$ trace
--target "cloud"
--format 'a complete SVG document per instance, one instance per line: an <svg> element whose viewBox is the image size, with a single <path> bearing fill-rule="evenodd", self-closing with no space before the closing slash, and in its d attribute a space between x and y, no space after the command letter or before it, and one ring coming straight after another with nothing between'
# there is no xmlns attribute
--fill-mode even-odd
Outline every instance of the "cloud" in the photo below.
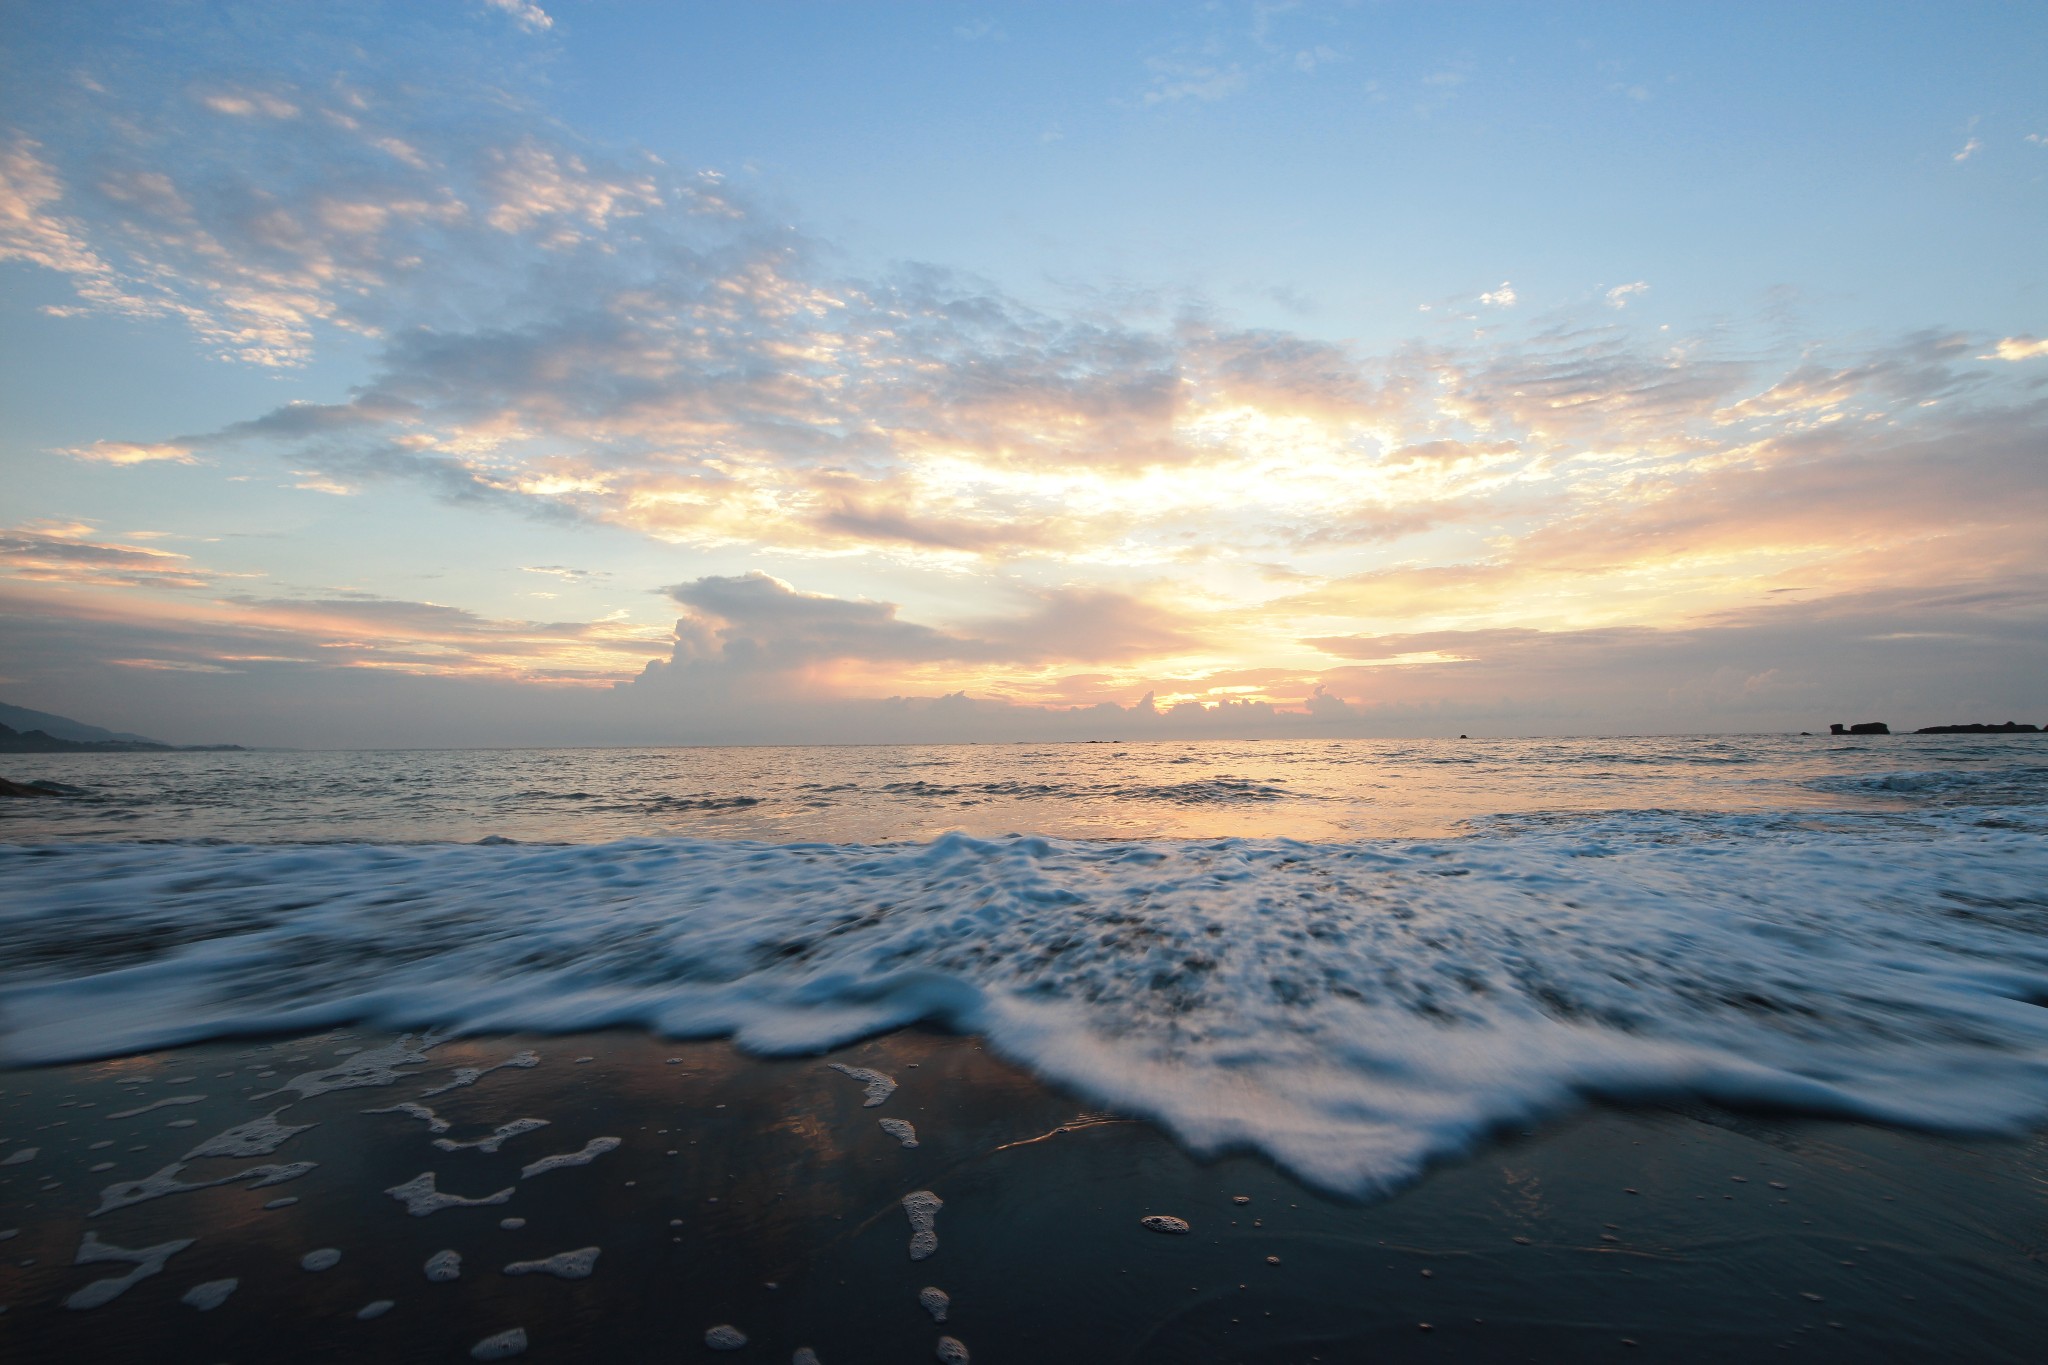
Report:
<svg viewBox="0 0 2048 1365"><path fill-rule="evenodd" d="M1082 307L1034 307L981 279L918 264L863 271L717 175L582 138L549 117L520 73L514 24L487 23L468 46L428 45L448 74L379 65L333 45L255 76L214 54L159 79L48 88L0 159L0 252L71 285L75 310L174 319L232 364L285 368L331 352L361 359L360 382L196 432L126 430L64 453L108 464L269 466L309 490L402 498L411 494L628 534L675 562L677 622L531 622L520 608L241 591L215 568L67 522L12 530L3 563L22 614L81 621L63 656L173 672L273 668L462 681L608 687L768 728L805 711L847 726L1009 727L1154 724L1403 724L1434 713L1418 679L1487 679L1529 716L1562 726L1598 659L1725 715L1799 685L1800 670L1766 650L1681 676L1666 665L1699 642L1763 639L1751 611L1791 584L1809 621L1846 630L1824 607L2048 572L2047 412L2029 370L1976 363L2043 355L2032 335L1988 339L1945 328L1835 342L1734 322L1667 331L1638 324L1644 281L1582 292L1570 306L1532 316L1509 285L1444 303L1422 335L1373 347L1237 323L1202 300L1095 296ZM1309 48L1297 35L1240 28L1161 57L1161 80L1264 77ZM2006 604L1955 600L1948 623L1989 650L2012 649ZM589 586L597 571L512 560L510 571ZM1506 661L1544 660L1519 691Z"/></svg>
<svg viewBox="0 0 2048 1365"><path fill-rule="evenodd" d="M543 32L553 27L553 19L538 5L528 0L484 0L485 6L508 16L522 29L529 32Z"/></svg>
<svg viewBox="0 0 2048 1365"><path fill-rule="evenodd" d="M166 462L182 464L194 463L192 452L189 447L167 442L142 443L102 440L83 447L68 448L59 452L83 461L121 465Z"/></svg>
<svg viewBox="0 0 2048 1365"><path fill-rule="evenodd" d="M1246 72L1234 63L1221 66L1179 59L1154 58L1147 61L1153 81L1141 96L1142 103L1148 106L1191 100L1214 103L1244 90L1249 82Z"/></svg>
<svg viewBox="0 0 2048 1365"><path fill-rule="evenodd" d="M1999 339L1991 352L1977 358L1981 359L1995 359L2012 362L2036 358L2048 354L2048 340L2024 335Z"/></svg>
<svg viewBox="0 0 2048 1365"><path fill-rule="evenodd" d="M1982 150L1984 143L1978 138L1972 135L1961 148L1950 158L1957 163L1962 163L1970 159Z"/></svg>
<svg viewBox="0 0 2048 1365"><path fill-rule="evenodd" d="M1086 588L1047 589L1026 593L1023 612L973 620L952 631L902 619L895 604L805 592L777 578L759 572L733 576L709 576L665 590L688 614L676 623L672 657L647 669L646 679L659 681L669 670L697 681L746 679L749 686L775 680L829 681L838 665L872 673L878 665L954 666L948 680L955 685L988 666L1026 667L1131 661L1187 649L1196 639L1171 611L1117 591Z"/></svg>
<svg viewBox="0 0 2048 1365"><path fill-rule="evenodd" d="M218 90L199 94L195 96L203 106L216 113L239 118L259 117L273 119L289 119L298 117L301 111L296 104L270 91L244 88Z"/></svg>
<svg viewBox="0 0 2048 1365"><path fill-rule="evenodd" d="M215 577L193 565L184 554L144 546L91 539L93 529L86 524L43 521L0 530L0 575L17 580L51 584L186 590L210 587Z"/></svg>

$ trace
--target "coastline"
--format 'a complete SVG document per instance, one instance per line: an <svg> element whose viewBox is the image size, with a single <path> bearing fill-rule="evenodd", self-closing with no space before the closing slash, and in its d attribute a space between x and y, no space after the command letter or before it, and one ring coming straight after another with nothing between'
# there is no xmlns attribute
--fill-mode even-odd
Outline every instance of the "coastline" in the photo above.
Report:
<svg viewBox="0 0 2048 1365"><path fill-rule="evenodd" d="M378 1053L393 1035L340 1029L307 1038L213 1043L91 1063L1 1072L8 1112L0 1167L1 1227L18 1227L0 1268L0 1339L11 1359L263 1360L291 1340L295 1359L460 1360L485 1337L519 1326L531 1360L709 1358L706 1330L732 1324L750 1339L736 1359L786 1360L806 1345L826 1364L932 1359L941 1334L957 1337L978 1361L1334 1361L1352 1359L1689 1359L1782 1348L1810 1359L2027 1359L2048 1326L2048 1138L1967 1140L1828 1121L1689 1108L1593 1108L1529 1134L1508 1133L1388 1198L1360 1204L1312 1191L1250 1154L1195 1161L1152 1125L1095 1112L984 1051L978 1039L913 1027L817 1057L762 1059L722 1042L673 1042L632 1032L462 1038L441 1043L379 1085L257 1098L282 1082ZM198 1157L173 1177L194 1184L269 1163L319 1163L288 1183L220 1183L87 1216L107 1186L157 1173L205 1138L283 1107L278 1123L313 1126L255 1157ZM197 1239L102 1307L69 1311L62 1301L131 1264L72 1264L86 1234L123 1249ZM387 1191L432 1169L443 1192L505 1202L411 1216ZM437 1150L425 1119L380 1110L404 1101L432 1107L450 1142L473 1143L519 1117L548 1120L492 1150ZM920 1189L939 1195L936 1255L913 1262L902 1197ZM505 1266L600 1246L587 1279L505 1273ZM542 1157L580 1152L601 1136L621 1143L578 1166L521 1175ZM898 1088L871 1108L867 1085L828 1064L887 1073ZM180 1296L231 1277L239 1283L218 1308L200 1311ZM459 1279L431 1283L424 1263L447 1249L461 1256ZM1160 1236L1138 1224L1151 1213L1187 1219L1188 1236ZM951 1295L943 1327L918 1304L925 1285ZM331 1270L302 1270L301 1257L324 1248L342 1253ZM881 1118L914 1124L916 1149L881 1129ZM496 1068L432 1097L464 1068ZM395 1306L367 1322L357 1311L385 1298Z"/></svg>

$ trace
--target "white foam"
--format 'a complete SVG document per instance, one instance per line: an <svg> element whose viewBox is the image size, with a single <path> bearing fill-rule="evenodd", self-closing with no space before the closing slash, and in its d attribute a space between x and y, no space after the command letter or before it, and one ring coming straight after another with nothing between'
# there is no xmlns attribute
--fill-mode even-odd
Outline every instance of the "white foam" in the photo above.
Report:
<svg viewBox="0 0 2048 1365"><path fill-rule="evenodd" d="M366 1114L396 1113L422 1120L427 1124L429 1132L437 1134L448 1132L451 1126L447 1120L439 1118L431 1108L409 1101L403 1101L391 1106L361 1110Z"/></svg>
<svg viewBox="0 0 2048 1365"><path fill-rule="evenodd" d="M435 1253L427 1259L423 1268L425 1276L430 1282L441 1283L459 1279L462 1258L459 1253L451 1249L445 1249Z"/></svg>
<svg viewBox="0 0 2048 1365"><path fill-rule="evenodd" d="M512 1262L505 1266L503 1273L510 1275L546 1274L569 1280L588 1278L592 1273L602 1248L592 1246L563 1252L546 1258Z"/></svg>
<svg viewBox="0 0 2048 1365"><path fill-rule="evenodd" d="M898 1087L897 1082L887 1074L871 1069L850 1066L842 1063L834 1062L829 1067L863 1083L866 1087L863 1107L875 1107L883 1104Z"/></svg>
<svg viewBox="0 0 2048 1365"><path fill-rule="evenodd" d="M4 1158L0 1158L0 1166L14 1166L24 1164L31 1161L39 1154L40 1148L31 1146L19 1149Z"/></svg>
<svg viewBox="0 0 2048 1365"><path fill-rule="evenodd" d="M966 1346L956 1338L949 1336L941 1336L935 1348L935 1357L944 1365L970 1365L970 1355Z"/></svg>
<svg viewBox="0 0 2048 1365"><path fill-rule="evenodd" d="M317 1125L313 1124L293 1126L280 1124L276 1117L282 1108L223 1131L186 1153L184 1160L189 1161L204 1158L230 1157L243 1158L272 1153L288 1139Z"/></svg>
<svg viewBox="0 0 2048 1365"><path fill-rule="evenodd" d="M369 1302L357 1311L355 1315L358 1320L368 1321L373 1320L382 1316L395 1306L395 1301L383 1299Z"/></svg>
<svg viewBox="0 0 2048 1365"><path fill-rule="evenodd" d="M563 1168L584 1166L590 1164L596 1157L617 1149L621 1144L621 1139L614 1136L601 1136L590 1140L580 1149L574 1152L552 1155L533 1162L522 1169L520 1178L525 1179Z"/></svg>
<svg viewBox="0 0 2048 1365"><path fill-rule="evenodd" d="M93 1231L86 1231L74 1260L75 1266L109 1261L131 1263L133 1267L126 1275L93 1281L66 1298L64 1304L67 1309L84 1310L100 1307L118 1297L140 1280L160 1273L169 1258L194 1244L195 1238L177 1239L139 1250L132 1250L101 1242Z"/></svg>
<svg viewBox="0 0 2048 1365"><path fill-rule="evenodd" d="M920 1306L928 1312L935 1323L943 1323L947 1321L951 1300L946 1292L935 1286L927 1286L919 1291L918 1299Z"/></svg>
<svg viewBox="0 0 2048 1365"><path fill-rule="evenodd" d="M914 1125L907 1121L893 1118L878 1119L879 1127L889 1136L897 1140L902 1147L909 1149L918 1148L919 1142Z"/></svg>
<svg viewBox="0 0 2048 1365"><path fill-rule="evenodd" d="M199 1311L210 1311L223 1305L240 1284L238 1278L226 1278L206 1282L193 1286L181 1297L181 1301Z"/></svg>
<svg viewBox="0 0 2048 1365"><path fill-rule="evenodd" d="M515 1190L511 1186L484 1197L468 1198L437 1191L434 1171L427 1171L400 1185L388 1188L385 1193L404 1204L409 1215L423 1217L448 1208L500 1205L508 1201Z"/></svg>
<svg viewBox="0 0 2048 1365"><path fill-rule="evenodd" d="M411 1034L405 1034L395 1041L377 1048L359 1052L332 1066L294 1076L276 1089L257 1099L293 1090L301 1100L340 1090L391 1085L408 1072L401 1072L398 1068L425 1063L426 1053L438 1040L430 1038L416 1045Z"/></svg>
<svg viewBox="0 0 2048 1365"><path fill-rule="evenodd" d="M451 1152L466 1150L474 1150L486 1153L496 1153L507 1139L550 1125L549 1121L537 1118L520 1118L499 1126L493 1133L484 1138L467 1141L458 1141L445 1138L436 1138L431 1145L441 1150Z"/></svg>
<svg viewBox="0 0 2048 1365"><path fill-rule="evenodd" d="M142 1179L119 1182L102 1189L100 1205L88 1216L97 1217L117 1209L178 1193L184 1193L248 1181L253 1190L294 1180L317 1168L317 1163L308 1161L283 1164L265 1164L207 1181L183 1182L177 1178L187 1164L181 1161L173 1163Z"/></svg>
<svg viewBox="0 0 2048 1365"><path fill-rule="evenodd" d="M719 1324L705 1331L704 1342L708 1348L717 1351L732 1351L741 1349L747 1344L748 1338L738 1329L729 1324Z"/></svg>
<svg viewBox="0 0 2048 1365"><path fill-rule="evenodd" d="M529 1343L524 1329L515 1327L482 1339L471 1348L470 1354L473 1359L484 1361L505 1359L524 1354Z"/></svg>
<svg viewBox="0 0 2048 1365"><path fill-rule="evenodd" d="M342 1258L341 1250L334 1248L320 1248L303 1255L300 1262L302 1269L311 1272L323 1272L338 1264Z"/></svg>
<svg viewBox="0 0 2048 1365"><path fill-rule="evenodd" d="M537 1051L525 1050L487 1068L461 1067L453 1069L452 1079L440 1086L421 1092L421 1098L431 1098L455 1089L473 1085L484 1076L496 1070L507 1068L530 1068L538 1065L540 1059Z"/></svg>
<svg viewBox="0 0 2048 1365"><path fill-rule="evenodd" d="M1599 1096L1739 1101L1954 1130L2022 1131L2048 1114L2048 894L2048 832L2009 812L1987 823L1979 807L1801 822L1787 816L1632 813L1526 821L1469 838L1329 844L1237 839L1148 843L966 838L883 846L648 840L600 846L57 847L31 859L0 847L0 932L88 912L104 926L179 924L176 943L146 961L112 968L52 931L39 938L35 970L0 963L0 1060L36 1063L158 1047L236 1031L436 1022L469 1031L644 1026L676 1037L728 1034L758 1053L813 1053L923 1019L986 1036L992 1049L1106 1108L1159 1121L1198 1154L1256 1147L1311 1181L1352 1194L1387 1188L1502 1125L1524 1125ZM423 1058L424 1046L392 1053L379 1070L309 1072L286 1089L376 1083Z"/></svg>
<svg viewBox="0 0 2048 1365"><path fill-rule="evenodd" d="M938 1244L935 1223L936 1214L943 1206L943 1200L930 1190L919 1190L904 1196L901 1202L909 1219L912 1231L909 1247L910 1260L917 1261L926 1259L936 1252Z"/></svg>

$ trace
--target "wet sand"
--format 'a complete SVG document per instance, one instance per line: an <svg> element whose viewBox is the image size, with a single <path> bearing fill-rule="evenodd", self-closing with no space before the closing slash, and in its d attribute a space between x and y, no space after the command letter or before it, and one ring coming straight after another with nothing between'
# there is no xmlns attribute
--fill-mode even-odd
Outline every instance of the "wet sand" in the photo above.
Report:
<svg viewBox="0 0 2048 1365"><path fill-rule="evenodd" d="M975 1040L912 1029L813 1059L752 1059L723 1043L678 1043L621 1033L452 1040L393 1070L367 1066L393 1038L339 1030L312 1038L221 1044L0 1075L0 1245L0 1358L12 1361L460 1361L490 1339L530 1360L790 1359L807 1346L822 1365L935 1360L949 1337L978 1362L1290 1362L1376 1360L1698 1360L1750 1353L1819 1360L2035 1360L2048 1333L2048 1141L1964 1141L1835 1123L1700 1110L1593 1110L1535 1133L1510 1135L1390 1198L1362 1205L1309 1191L1253 1155L1194 1161L1150 1125L1100 1114L992 1057ZM262 1094L336 1066L322 1078L389 1083ZM937 1245L913 1260L914 1213L928 1214ZM747 1339L726 1358L706 1342L718 1327ZM1186 1234L1148 1231L1141 1218L1184 1219Z"/></svg>

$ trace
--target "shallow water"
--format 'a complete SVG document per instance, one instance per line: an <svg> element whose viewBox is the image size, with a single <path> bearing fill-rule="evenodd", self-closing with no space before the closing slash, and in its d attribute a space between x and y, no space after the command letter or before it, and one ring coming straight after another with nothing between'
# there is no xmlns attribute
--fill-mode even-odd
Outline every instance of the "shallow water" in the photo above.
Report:
<svg viewBox="0 0 2048 1365"><path fill-rule="evenodd" d="M2037 805L2048 790L2048 736L1839 738L1735 736L1457 741L1453 740L610 749L19 755L5 760L14 781L52 780L77 789L70 801L0 803L0 840L472 841L488 837L580 844L669 835L837 842L920 840L955 831L986 837L1020 833L1062 838L1441 837L1495 816L1548 817L1631 811L1748 813L1911 812L1933 802Z"/></svg>
<svg viewBox="0 0 2048 1365"><path fill-rule="evenodd" d="M816 1052L923 1019L983 1035L1004 1055L1094 1101L1158 1120L1197 1154L1255 1147L1306 1180L1351 1194L1390 1189L1502 1127L1572 1110L1590 1098L1709 1098L1968 1132L2020 1132L2048 1117L2048 769L2036 736L1861 739L1761 737L1573 741L328 754L101 755L53 759L15 773L78 787L77 797L8 806L0 855L0 1060L44 1062L351 1021L487 1031L636 1026L670 1036L731 1036L758 1053Z"/></svg>

